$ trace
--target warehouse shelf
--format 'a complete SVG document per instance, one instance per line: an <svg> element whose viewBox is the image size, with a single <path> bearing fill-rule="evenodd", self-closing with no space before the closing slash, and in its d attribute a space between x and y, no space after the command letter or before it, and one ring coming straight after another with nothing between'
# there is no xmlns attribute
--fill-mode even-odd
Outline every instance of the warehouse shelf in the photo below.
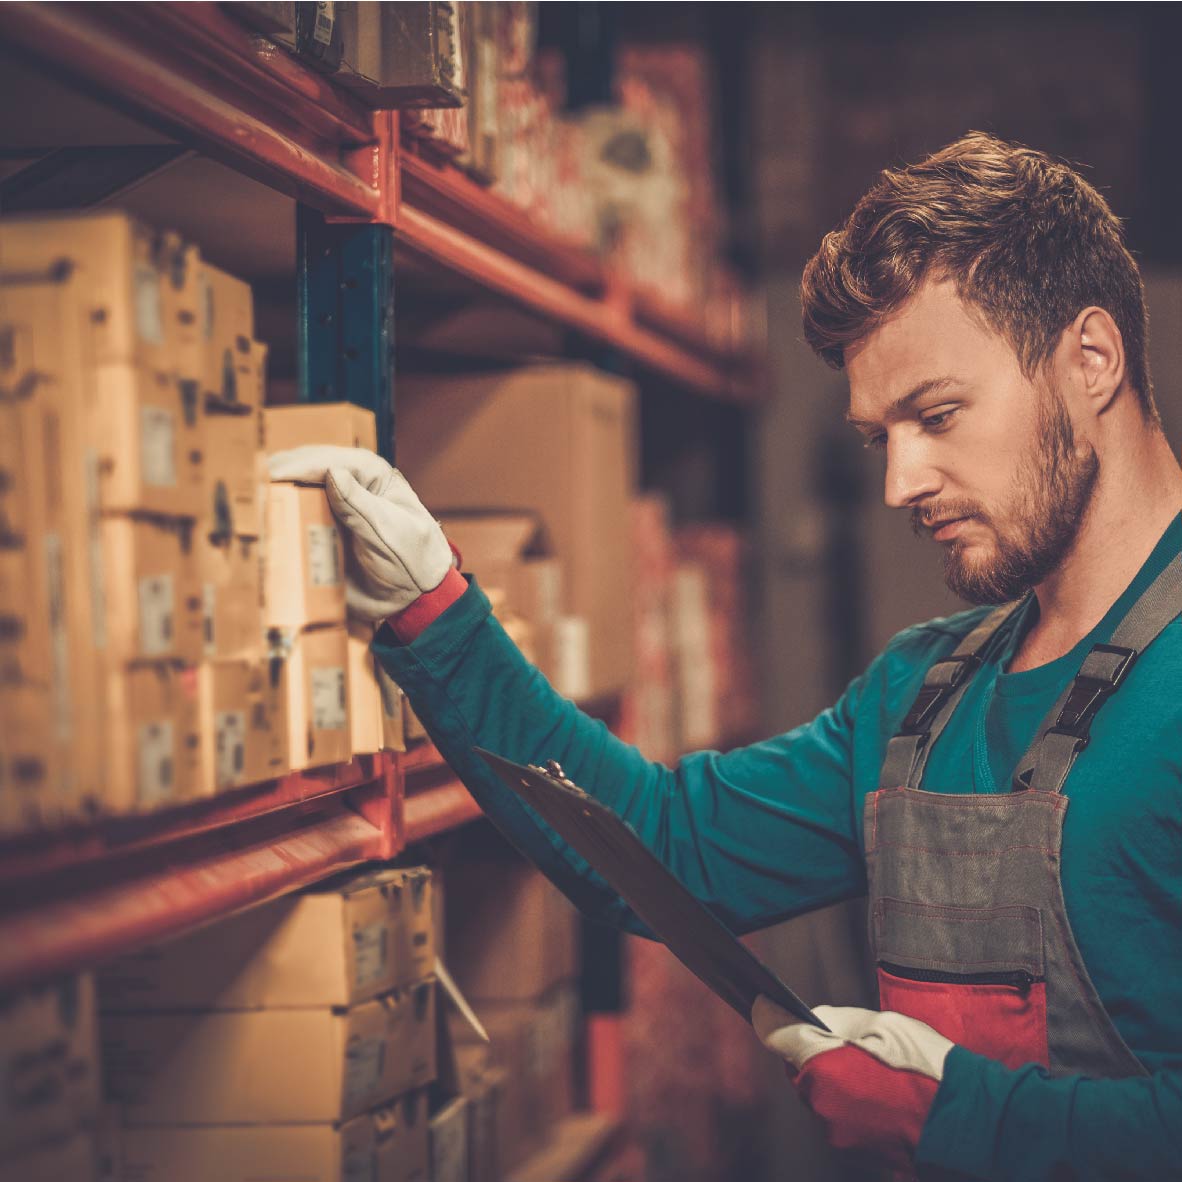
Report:
<svg viewBox="0 0 1182 1182"><path fill-rule="evenodd" d="M651 372L704 395L742 401L756 398L760 385L743 346L720 340L695 313L665 308L649 293L635 292L589 250L539 226L535 220L452 165L418 155L411 143L399 140L397 113L365 111L354 99L262 37L251 34L211 3L147 3L90 4L10 3L0 8L0 32L6 45L142 122L333 218L391 225L401 255L526 309L597 344L614 348Z"/></svg>

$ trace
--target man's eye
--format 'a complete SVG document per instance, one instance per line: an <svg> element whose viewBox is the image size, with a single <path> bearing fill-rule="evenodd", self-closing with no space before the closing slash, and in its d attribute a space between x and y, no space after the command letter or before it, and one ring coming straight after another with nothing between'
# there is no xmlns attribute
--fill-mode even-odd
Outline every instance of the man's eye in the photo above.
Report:
<svg viewBox="0 0 1182 1182"><path fill-rule="evenodd" d="M886 447L887 438L885 434L881 433L875 433L864 437L863 444L863 448L874 450L882 450Z"/></svg>
<svg viewBox="0 0 1182 1182"><path fill-rule="evenodd" d="M925 429L937 432L947 429L958 408L953 407L941 412L923 416L919 419Z"/></svg>

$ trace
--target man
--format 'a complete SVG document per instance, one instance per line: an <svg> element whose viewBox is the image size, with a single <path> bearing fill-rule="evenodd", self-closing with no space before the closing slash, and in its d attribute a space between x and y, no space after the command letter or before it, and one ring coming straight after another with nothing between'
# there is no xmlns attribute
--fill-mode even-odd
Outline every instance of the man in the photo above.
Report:
<svg viewBox="0 0 1182 1182"><path fill-rule="evenodd" d="M886 455L885 498L943 547L949 586L986 607L912 628L898 635L833 708L798 730L731 753L692 753L674 771L648 762L554 693L491 620L486 598L453 570L446 540L399 475L369 453L308 448L273 458L274 476L325 481L330 502L352 536L357 575L350 602L370 619L388 619L374 646L444 753L500 828L590 915L633 928L637 921L594 873L499 785L471 751L478 744L525 763L557 758L570 776L623 815L652 849L733 928L745 931L866 891L883 1012L818 1007L831 1033L796 1024L761 998L752 1018L764 1041L790 1061L798 1088L838 1145L875 1152L894 1166L990 1179L1174 1177L1182 1172L1182 605L1182 475L1158 424L1146 358L1146 318L1139 274L1105 201L1073 171L1036 152L973 133L916 166L885 174L807 266L803 287L806 334L815 351L850 377L849 422Z"/></svg>

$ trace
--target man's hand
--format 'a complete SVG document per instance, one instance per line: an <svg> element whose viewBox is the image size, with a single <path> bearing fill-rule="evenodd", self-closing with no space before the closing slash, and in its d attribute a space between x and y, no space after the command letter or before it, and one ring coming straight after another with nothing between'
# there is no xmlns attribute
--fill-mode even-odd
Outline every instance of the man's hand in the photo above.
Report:
<svg viewBox="0 0 1182 1182"><path fill-rule="evenodd" d="M945 1058L954 1044L921 1021L893 1012L877 1012L858 1008L819 1006L813 1012L831 1029L827 1032L801 1022L762 996L752 1009L752 1024L763 1043L784 1058L795 1072L794 1083L804 1102L822 1119L834 1147L875 1153L897 1168L911 1168L916 1147L942 1077Z"/></svg>
<svg viewBox="0 0 1182 1182"><path fill-rule="evenodd" d="M348 567L347 603L351 614L376 623L404 610L425 593L439 587L452 565L452 551L440 526L425 509L404 477L382 458L367 450L313 445L276 453L268 457L271 480L324 485L331 509L348 534L351 557Z"/></svg>

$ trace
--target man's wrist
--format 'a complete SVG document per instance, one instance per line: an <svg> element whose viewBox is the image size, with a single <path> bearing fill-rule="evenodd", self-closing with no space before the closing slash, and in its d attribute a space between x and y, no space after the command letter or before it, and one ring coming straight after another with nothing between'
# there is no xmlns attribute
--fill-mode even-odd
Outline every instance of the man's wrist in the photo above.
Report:
<svg viewBox="0 0 1182 1182"><path fill-rule="evenodd" d="M409 644L419 637L434 621L463 596L468 586L467 582L453 565L448 571L444 578L436 588L421 595L409 606L387 618L385 624L400 643Z"/></svg>

